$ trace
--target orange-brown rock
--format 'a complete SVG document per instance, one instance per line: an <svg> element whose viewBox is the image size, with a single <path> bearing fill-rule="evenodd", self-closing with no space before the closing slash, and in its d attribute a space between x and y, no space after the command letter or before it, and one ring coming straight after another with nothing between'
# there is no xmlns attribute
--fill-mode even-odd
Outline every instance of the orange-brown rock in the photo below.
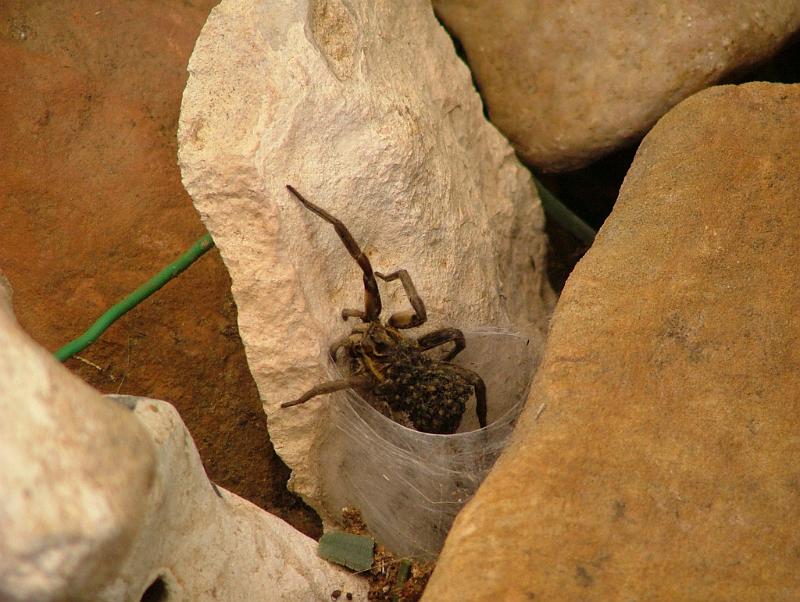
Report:
<svg viewBox="0 0 800 602"><path fill-rule="evenodd" d="M800 85L753 84L712 88L690 98L668 113L646 137L625 180L617 205L591 249L568 281L555 316L546 355L512 446L456 521L424 600L800 600L800 532L796 525L800 496L800 240Z"/></svg>
<svg viewBox="0 0 800 602"><path fill-rule="evenodd" d="M494 123L503 131L526 161L550 172L579 168L640 137L670 108L690 95L772 55L800 28L800 4L795 0L619 0L610 3L594 0L433 0L437 13L462 43Z"/></svg>

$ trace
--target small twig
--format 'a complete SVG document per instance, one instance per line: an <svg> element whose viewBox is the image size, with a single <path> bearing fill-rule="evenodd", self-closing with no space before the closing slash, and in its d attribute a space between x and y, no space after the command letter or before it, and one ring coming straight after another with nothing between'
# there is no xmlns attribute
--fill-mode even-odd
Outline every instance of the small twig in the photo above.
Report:
<svg viewBox="0 0 800 602"><path fill-rule="evenodd" d="M392 566L403 562L409 559L401 558L399 559L395 559L388 561L381 559L380 561L380 565L376 565L364 570L360 571L354 571L353 574L356 575L362 575L370 572L374 569L379 569L379 572L386 575L386 569Z"/></svg>
<svg viewBox="0 0 800 602"><path fill-rule="evenodd" d="M77 355L73 356L78 360L94 368L99 372L103 372L103 368L95 363L81 356Z"/></svg>
<svg viewBox="0 0 800 602"><path fill-rule="evenodd" d="M546 402L545 402L543 403L542 403L540 407L539 407L535 416L535 420L538 420L541 414L542 414L546 407Z"/></svg>
<svg viewBox="0 0 800 602"><path fill-rule="evenodd" d="M127 372L130 371L131 345L131 339L132 338L128 337L127 342L127 354L126 367L125 371L122 376L121 380L118 386L116 393L119 394L127 376Z"/></svg>

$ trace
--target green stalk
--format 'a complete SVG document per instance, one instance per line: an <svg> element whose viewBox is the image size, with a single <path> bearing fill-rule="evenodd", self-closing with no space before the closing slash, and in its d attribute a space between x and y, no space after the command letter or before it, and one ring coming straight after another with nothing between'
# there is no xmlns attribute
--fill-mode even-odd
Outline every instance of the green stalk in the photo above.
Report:
<svg viewBox="0 0 800 602"><path fill-rule="evenodd" d="M583 221L560 201L534 177L533 179L536 186L546 215L551 218L587 246L592 246L596 235L596 231Z"/></svg>
<svg viewBox="0 0 800 602"><path fill-rule="evenodd" d="M395 590L392 596L392 602L399 602L399 597L398 593L402 588L403 585L408 579L412 563L410 559L402 559L398 567L396 582L394 588Z"/></svg>
<svg viewBox="0 0 800 602"><path fill-rule="evenodd" d="M84 349L93 342L116 320L144 300L186 269L195 261L215 245L209 233L207 233L193 244L191 248L155 276L104 313L84 334L70 342L55 352L56 358L63 362Z"/></svg>

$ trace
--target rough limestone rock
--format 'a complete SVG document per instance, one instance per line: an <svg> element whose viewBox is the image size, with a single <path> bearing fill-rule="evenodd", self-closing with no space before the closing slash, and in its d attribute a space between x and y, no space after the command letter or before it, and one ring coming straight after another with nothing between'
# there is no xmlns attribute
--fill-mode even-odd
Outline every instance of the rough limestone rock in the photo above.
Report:
<svg viewBox="0 0 800 602"><path fill-rule="evenodd" d="M217 494L205 475L196 448L173 406L163 402L121 396L119 404L102 396L66 371L49 353L32 342L15 324L0 276L0 535L0 599L7 601L32 601L92 600L114 602L125 600L220 600L247 601L262 598L267 591L271 600L326 600L335 589L367 595L363 582L317 558L316 543L274 516L220 488Z"/></svg>
<svg viewBox="0 0 800 602"><path fill-rule="evenodd" d="M796 267L800 259L800 85L751 84L711 88L688 99L667 114L646 137L627 176L615 208L593 246L569 279L555 314L544 360L513 442L477 494L457 518L424 600L800 600L800 538L795 515L800 503L800 273Z"/></svg>
<svg viewBox="0 0 800 602"><path fill-rule="evenodd" d="M0 493L0 600L68 600L91 599L85 595L111 580L123 562L143 520L145 508L142 502L151 490L155 474L155 450L145 430L129 411L111 402L67 372L48 352L34 344L19 328L10 310L10 287L0 287Z"/></svg>
<svg viewBox="0 0 800 602"><path fill-rule="evenodd" d="M167 591L180 600L221 600L243 602L264 598L266 591L271 599L289 602L297 600L327 600L334 590L352 592L366 600L367 582L319 558L317 554L317 542L296 530L287 523L221 487L215 487L208 481L194 443L175 409L168 402L124 396L118 400L132 406L157 446L158 468L156 479L146 509L146 518L125 562L116 578L100 591L97 599L112 601L136 599L136 584L150 584L159 579Z"/></svg>
<svg viewBox="0 0 800 602"><path fill-rule="evenodd" d="M576 169L642 136L667 110L685 98L743 68L770 57L800 26L800 2L793 0L627 0L599 3L594 0L503 0L433 0L437 13L463 44L493 122L505 133L525 160L547 171Z"/></svg>
<svg viewBox="0 0 800 602"><path fill-rule="evenodd" d="M270 435L277 451L294 471L291 486L321 511L315 453L327 423L325 397L285 411L278 409L327 377L327 345L353 328L340 320L341 308L363 308L363 286L359 270L332 229L288 194L287 183L345 222L378 271L407 268L427 306L429 321L420 332L446 325L462 327L481 325L515 328L534 337L542 329L548 308L548 293L543 274L544 242L542 213L530 176L519 164L510 146L485 119L468 73L427 2L360 1L225 0L213 10L199 38L190 63L179 129L179 155L184 181L231 274L242 339L267 412ZM381 285L385 316L410 307L398 281Z"/></svg>

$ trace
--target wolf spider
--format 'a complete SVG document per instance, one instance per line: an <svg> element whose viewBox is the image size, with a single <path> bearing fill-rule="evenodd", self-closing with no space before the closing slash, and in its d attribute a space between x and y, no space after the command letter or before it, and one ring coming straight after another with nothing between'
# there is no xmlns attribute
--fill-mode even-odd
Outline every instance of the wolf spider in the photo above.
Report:
<svg viewBox="0 0 800 602"><path fill-rule="evenodd" d="M334 342L329 349L335 363L343 351L349 367L348 377L317 385L295 400L283 403L281 407L286 408L304 403L314 397L346 389L354 389L379 411L400 423L426 433L452 434L458 427L473 389L476 400L476 411L480 427L485 427L487 412L485 383L477 373L450 362L466 345L463 333L455 328L438 329L415 339L404 335L400 330L418 327L427 320L425 306L406 270L400 269L388 274L374 272L369 260L342 222L306 199L291 185L286 188L308 209L332 225L349 253L362 269L365 292L364 310L346 309L341 311L342 319L357 318L361 321L350 334ZM382 306L376 276L386 282L400 280L413 309L393 314L385 324L380 319ZM453 347L440 359L433 358L425 352L451 342Z"/></svg>

